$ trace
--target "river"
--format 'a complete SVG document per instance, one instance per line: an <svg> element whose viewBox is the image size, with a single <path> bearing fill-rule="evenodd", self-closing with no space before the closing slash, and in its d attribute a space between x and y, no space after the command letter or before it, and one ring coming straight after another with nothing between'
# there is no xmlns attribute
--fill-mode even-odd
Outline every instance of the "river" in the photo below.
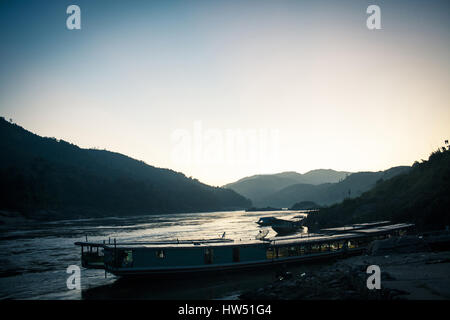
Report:
<svg viewBox="0 0 450 320"><path fill-rule="evenodd" d="M250 274L224 275L211 278L179 280L175 281L143 281L135 282L125 281L109 274L105 277L105 270L93 270L81 269L81 290L68 290L66 282L69 275L66 271L69 265L80 265L80 248L73 245L77 241L84 241L87 235L89 241L100 241L116 238L118 242L129 241L145 241L175 239L204 239L220 237L225 231L227 238L238 240L250 239L257 235L260 229L256 222L260 217L269 216L290 219L303 213L298 211L252 212L239 211L153 215L119 218L114 217L106 218L68 220L49 222L39 222L10 226L2 226L0 238L0 299L162 299L210 299L233 298L241 291L273 281L276 273L254 272ZM276 236L271 228L268 237Z"/></svg>

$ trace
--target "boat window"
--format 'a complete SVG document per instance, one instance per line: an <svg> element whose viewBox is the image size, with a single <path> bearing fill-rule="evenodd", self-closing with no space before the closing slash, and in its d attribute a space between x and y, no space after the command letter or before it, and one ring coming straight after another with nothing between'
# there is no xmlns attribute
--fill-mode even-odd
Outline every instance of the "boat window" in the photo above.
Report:
<svg viewBox="0 0 450 320"><path fill-rule="evenodd" d="M157 257L162 259L165 258L165 254L164 250L158 250L157 249L156 254Z"/></svg>
<svg viewBox="0 0 450 320"><path fill-rule="evenodd" d="M240 260L240 252L239 247L233 247L233 262L239 262Z"/></svg>
<svg viewBox="0 0 450 320"><path fill-rule="evenodd" d="M359 243L360 243L361 246L367 246L368 244L368 243L367 239L361 239Z"/></svg>
<svg viewBox="0 0 450 320"><path fill-rule="evenodd" d="M302 255L306 254L307 250L305 246L299 246L299 255Z"/></svg>
<svg viewBox="0 0 450 320"><path fill-rule="evenodd" d="M288 255L288 248L284 247L280 247L282 248L277 248L277 257L279 258L283 257L287 257Z"/></svg>
<svg viewBox="0 0 450 320"><path fill-rule="evenodd" d="M274 259L275 257L275 252L274 248L271 247L267 249L266 254L267 259Z"/></svg>
<svg viewBox="0 0 450 320"><path fill-rule="evenodd" d="M305 253L307 254L311 254L312 252L312 245L310 244L306 244L305 247Z"/></svg>
<svg viewBox="0 0 450 320"><path fill-rule="evenodd" d="M298 254L298 248L294 246L290 246L292 247L289 247L288 251L288 255L291 256L297 256Z"/></svg>
<svg viewBox="0 0 450 320"><path fill-rule="evenodd" d="M320 246L319 244L313 244L311 247L311 252L314 253L320 252L321 247Z"/></svg>
<svg viewBox="0 0 450 320"><path fill-rule="evenodd" d="M212 264L213 262L213 249L209 248L206 248L205 251L205 264Z"/></svg>
<svg viewBox="0 0 450 320"><path fill-rule="evenodd" d="M122 254L123 254L122 267L131 267L133 263L133 257L132 250L124 250Z"/></svg>

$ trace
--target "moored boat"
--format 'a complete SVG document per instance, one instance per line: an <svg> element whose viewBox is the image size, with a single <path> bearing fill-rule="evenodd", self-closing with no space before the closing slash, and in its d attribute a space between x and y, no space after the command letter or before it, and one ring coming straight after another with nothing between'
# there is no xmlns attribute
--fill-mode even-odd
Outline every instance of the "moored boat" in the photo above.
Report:
<svg viewBox="0 0 450 320"><path fill-rule="evenodd" d="M397 224L366 229L362 232L352 232L329 235L301 235L279 237L268 239L260 235L254 239L241 241L223 238L200 240L183 240L169 241L117 243L115 239L113 243L76 242L82 249L82 265L87 268L98 267L98 261L92 257L96 253L103 258L103 267L105 271L120 276L167 276L224 272L253 269L291 263L299 263L307 261L360 253L366 248L371 241L405 233L414 225L410 224Z"/></svg>
<svg viewBox="0 0 450 320"><path fill-rule="evenodd" d="M273 223L277 221L278 219L274 217L261 217L256 223L260 225L261 226L269 226Z"/></svg>
<svg viewBox="0 0 450 320"><path fill-rule="evenodd" d="M270 226L277 234L281 235L285 235L292 234L298 232L301 227L302 229L302 224L301 220L294 221L281 219L273 217L262 217L256 222L261 226ZM297 217L303 219L303 215L302 217Z"/></svg>
<svg viewBox="0 0 450 320"><path fill-rule="evenodd" d="M286 235L293 234L299 231L302 227L302 223L299 221L295 221L279 220L281 221L277 221L271 225L271 227L277 234L278 235Z"/></svg>

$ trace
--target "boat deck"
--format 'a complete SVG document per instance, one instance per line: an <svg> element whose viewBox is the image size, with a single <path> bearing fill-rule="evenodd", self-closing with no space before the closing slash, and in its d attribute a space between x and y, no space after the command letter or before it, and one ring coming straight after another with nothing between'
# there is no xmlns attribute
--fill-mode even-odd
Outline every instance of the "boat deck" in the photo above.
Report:
<svg viewBox="0 0 450 320"><path fill-rule="evenodd" d="M348 230L349 232L343 233L341 232L333 234L301 234L273 237L275 238L267 238L263 240L251 239L238 239L220 238L210 239L188 240L150 241L135 242L113 243L77 242L74 245L90 247L113 247L118 249L147 248L180 248L228 246L239 246L254 245L264 243L274 246L289 245L289 244L314 243L368 237L366 236L388 233L400 229L408 228L414 226L413 224L404 223L380 226L367 229L358 229Z"/></svg>

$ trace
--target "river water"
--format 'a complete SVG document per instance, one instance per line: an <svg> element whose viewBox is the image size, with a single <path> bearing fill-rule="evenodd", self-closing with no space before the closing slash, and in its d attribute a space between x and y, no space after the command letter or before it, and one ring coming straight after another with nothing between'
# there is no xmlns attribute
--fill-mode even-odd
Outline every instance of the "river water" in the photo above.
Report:
<svg viewBox="0 0 450 320"><path fill-rule="evenodd" d="M10 227L2 226L0 238L0 299L157 299L211 299L232 298L243 290L260 286L274 280L275 273L253 272L251 274L227 275L204 279L189 279L173 281L147 281L131 282L108 274L106 278L104 270L93 270L81 269L81 290L68 290L66 283L69 274L65 271L69 265L81 265L79 247L74 246L74 242L85 240L86 234L89 241L101 241L116 238L118 242L127 241L146 241L176 239L204 239L220 237L225 231L227 238L238 240L253 239L261 228L255 223L260 217L271 216L287 219L303 214L301 211L282 211L260 212L230 211L201 213L137 216L139 217L84 219L17 225ZM271 229L268 238L276 235Z"/></svg>

